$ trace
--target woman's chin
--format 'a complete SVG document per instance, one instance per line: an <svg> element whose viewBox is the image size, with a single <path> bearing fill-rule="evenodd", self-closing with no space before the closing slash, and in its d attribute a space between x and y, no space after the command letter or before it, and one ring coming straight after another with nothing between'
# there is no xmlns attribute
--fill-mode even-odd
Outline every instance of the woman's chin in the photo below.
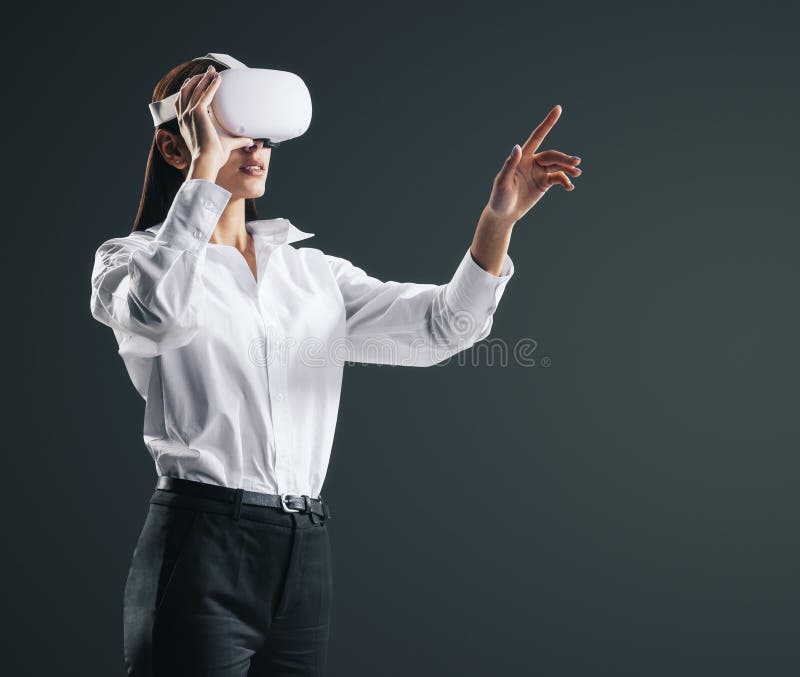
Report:
<svg viewBox="0 0 800 677"><path fill-rule="evenodd" d="M265 185L262 184L259 189L252 189L243 191L246 199L254 199L259 198L263 196L265 192Z"/></svg>
<svg viewBox="0 0 800 677"><path fill-rule="evenodd" d="M265 192L265 181L261 180L256 182L252 180L246 180L243 182L239 182L235 190L231 191L237 196L246 199L255 199L263 196Z"/></svg>

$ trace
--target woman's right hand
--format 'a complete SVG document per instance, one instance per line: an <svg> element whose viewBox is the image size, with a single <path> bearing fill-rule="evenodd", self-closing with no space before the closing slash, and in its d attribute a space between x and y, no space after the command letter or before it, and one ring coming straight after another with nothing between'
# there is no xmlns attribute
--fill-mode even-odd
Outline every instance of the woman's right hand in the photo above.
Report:
<svg viewBox="0 0 800 677"><path fill-rule="evenodd" d="M192 165L202 165L216 172L227 162L231 151L237 148L253 145L253 139L246 137L235 137L215 125L210 108L211 102L222 78L212 66L204 73L195 75L187 79L181 87L179 96L176 101L177 116L182 136L192 157Z"/></svg>

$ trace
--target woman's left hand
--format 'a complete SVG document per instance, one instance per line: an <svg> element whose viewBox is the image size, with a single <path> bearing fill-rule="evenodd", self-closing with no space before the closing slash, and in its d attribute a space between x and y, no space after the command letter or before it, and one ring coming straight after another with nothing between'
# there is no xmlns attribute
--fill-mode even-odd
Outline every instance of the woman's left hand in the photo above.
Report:
<svg viewBox="0 0 800 677"><path fill-rule="evenodd" d="M535 152L561 115L561 106L556 105L532 133L521 149L516 145L500 171L495 178L491 195L485 211L499 220L515 222L524 216L541 198L552 185L560 184L570 192L574 187L567 175L578 176L582 173L577 167L581 159L555 150L546 150L539 153Z"/></svg>

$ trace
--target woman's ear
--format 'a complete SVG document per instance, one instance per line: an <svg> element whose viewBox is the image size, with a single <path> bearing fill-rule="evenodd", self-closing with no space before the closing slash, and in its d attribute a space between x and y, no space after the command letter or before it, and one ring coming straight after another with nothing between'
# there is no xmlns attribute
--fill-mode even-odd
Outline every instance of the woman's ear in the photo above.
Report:
<svg viewBox="0 0 800 677"><path fill-rule="evenodd" d="M159 129L156 133L156 145L159 151L166 162L172 166L180 170L187 169L191 163L191 158L183 138L178 136L167 130Z"/></svg>

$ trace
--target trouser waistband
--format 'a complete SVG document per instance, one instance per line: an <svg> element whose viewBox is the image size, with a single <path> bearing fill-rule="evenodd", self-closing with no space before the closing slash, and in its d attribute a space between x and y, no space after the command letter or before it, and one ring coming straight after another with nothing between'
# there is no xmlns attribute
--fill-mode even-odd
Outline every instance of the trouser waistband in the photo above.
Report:
<svg viewBox="0 0 800 677"><path fill-rule="evenodd" d="M307 495L279 494L271 494L229 487L169 476L159 476L156 488L176 493L232 503L234 507L234 517L238 518L241 504L277 508L287 513L304 513L313 514L328 520L331 516L327 504L323 502L321 498L312 498Z"/></svg>

